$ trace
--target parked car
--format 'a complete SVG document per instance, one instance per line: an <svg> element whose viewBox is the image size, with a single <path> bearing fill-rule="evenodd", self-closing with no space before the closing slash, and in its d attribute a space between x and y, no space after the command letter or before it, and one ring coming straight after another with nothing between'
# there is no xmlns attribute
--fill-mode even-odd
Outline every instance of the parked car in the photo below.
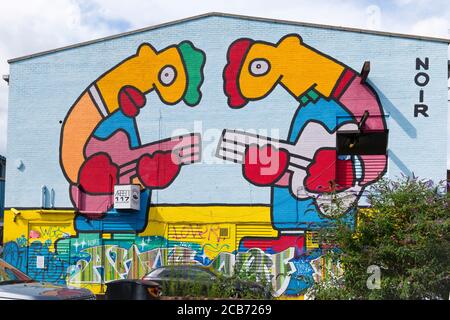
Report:
<svg viewBox="0 0 450 320"><path fill-rule="evenodd" d="M95 295L90 291L86 289L69 288L69 287L37 282L16 268L10 265L4 261L0 259L0 300L96 300Z"/></svg>
<svg viewBox="0 0 450 320"><path fill-rule="evenodd" d="M152 281L146 280L140 280L125 279L121 280L118 280L107 283L107 290L105 294L105 300L155 300L159 298L161 294L161 289L159 284Z"/></svg>
<svg viewBox="0 0 450 320"><path fill-rule="evenodd" d="M152 281L158 283L161 287L161 295L166 295L168 291L182 292L184 288L195 288L196 293L203 294L207 294L214 284L217 284L219 279L219 275L207 267L199 266L181 265L179 266L170 266L157 268L146 275L143 279ZM251 281L238 280L232 281L230 279L230 283L233 287L235 293L233 297L239 298L243 296L247 293L251 293L256 296L266 299L271 299L271 294L270 290L259 283Z"/></svg>

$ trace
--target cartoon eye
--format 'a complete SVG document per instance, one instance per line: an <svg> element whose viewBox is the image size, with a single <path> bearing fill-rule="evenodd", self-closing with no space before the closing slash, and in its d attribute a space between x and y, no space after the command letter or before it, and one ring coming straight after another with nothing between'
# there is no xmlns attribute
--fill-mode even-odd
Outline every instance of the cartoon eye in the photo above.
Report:
<svg viewBox="0 0 450 320"><path fill-rule="evenodd" d="M255 76L262 76L266 74L270 71L270 64L267 60L263 59L254 59L250 64L250 73Z"/></svg>
<svg viewBox="0 0 450 320"><path fill-rule="evenodd" d="M170 66L166 66L160 71L159 78L160 82L165 86L169 86L175 82L177 75L176 69L172 66L168 65Z"/></svg>

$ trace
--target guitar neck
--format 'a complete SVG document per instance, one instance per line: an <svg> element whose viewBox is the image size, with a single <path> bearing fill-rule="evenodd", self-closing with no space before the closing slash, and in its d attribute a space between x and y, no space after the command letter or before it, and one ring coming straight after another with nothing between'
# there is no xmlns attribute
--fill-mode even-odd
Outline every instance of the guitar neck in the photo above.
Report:
<svg viewBox="0 0 450 320"><path fill-rule="evenodd" d="M262 147L270 145L278 149L285 149L290 155L290 164L293 166L297 166L301 168L306 168L312 160L305 158L300 155L298 155L294 145L275 139L255 134L237 130L225 130L219 143L216 156L225 160L237 163L244 163L246 149L251 145L255 145Z"/></svg>

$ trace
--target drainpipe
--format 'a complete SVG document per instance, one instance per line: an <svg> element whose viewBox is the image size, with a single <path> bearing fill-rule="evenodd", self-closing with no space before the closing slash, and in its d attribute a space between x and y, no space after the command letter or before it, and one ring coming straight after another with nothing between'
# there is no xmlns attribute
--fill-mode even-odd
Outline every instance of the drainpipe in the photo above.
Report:
<svg viewBox="0 0 450 320"><path fill-rule="evenodd" d="M44 184L41 189L41 208L43 209L47 209L47 195L48 189Z"/></svg>

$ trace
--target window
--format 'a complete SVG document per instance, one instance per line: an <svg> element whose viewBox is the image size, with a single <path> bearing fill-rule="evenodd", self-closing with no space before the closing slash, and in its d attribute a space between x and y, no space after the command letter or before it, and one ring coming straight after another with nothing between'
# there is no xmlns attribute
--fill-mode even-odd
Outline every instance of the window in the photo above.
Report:
<svg viewBox="0 0 450 320"><path fill-rule="evenodd" d="M367 131L363 132L357 131L343 131L337 133L337 149L338 155L387 155L388 135L389 130L377 131Z"/></svg>
<svg viewBox="0 0 450 320"><path fill-rule="evenodd" d="M188 276L190 279L201 280L206 280L204 281L212 280L213 276L214 278L213 274L210 273L205 270L204 270L193 268L188 271Z"/></svg>
<svg viewBox="0 0 450 320"><path fill-rule="evenodd" d="M223 238L229 238L229 228L220 228L220 237Z"/></svg>
<svg viewBox="0 0 450 320"><path fill-rule="evenodd" d="M187 267L174 267L168 266L168 267L157 269L152 272L148 275L148 278L176 279L182 279L187 280L191 279L200 280L210 280L215 276L206 270L201 269L193 267L185 266Z"/></svg>

